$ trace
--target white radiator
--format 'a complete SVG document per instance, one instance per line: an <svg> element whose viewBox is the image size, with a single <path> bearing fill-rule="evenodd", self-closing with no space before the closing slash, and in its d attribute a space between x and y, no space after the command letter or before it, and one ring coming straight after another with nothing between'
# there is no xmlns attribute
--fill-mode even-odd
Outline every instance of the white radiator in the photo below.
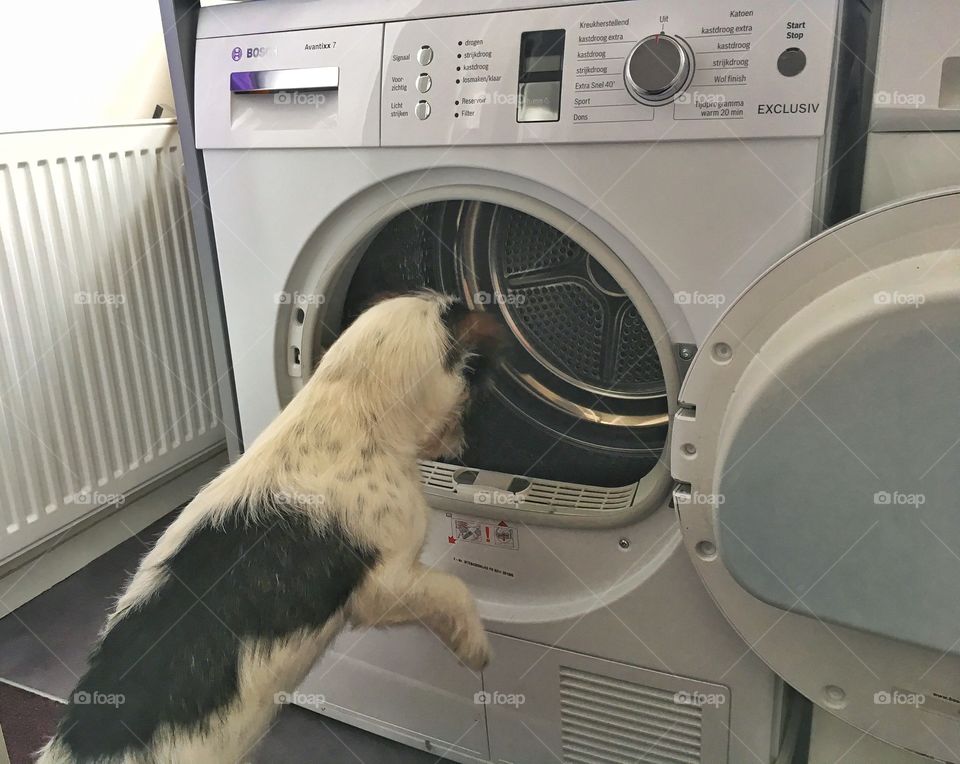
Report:
<svg viewBox="0 0 960 764"><path fill-rule="evenodd" d="M122 503L127 495L223 440L214 367L203 305L176 125L165 121L127 126L0 135L0 564L106 505Z"/></svg>

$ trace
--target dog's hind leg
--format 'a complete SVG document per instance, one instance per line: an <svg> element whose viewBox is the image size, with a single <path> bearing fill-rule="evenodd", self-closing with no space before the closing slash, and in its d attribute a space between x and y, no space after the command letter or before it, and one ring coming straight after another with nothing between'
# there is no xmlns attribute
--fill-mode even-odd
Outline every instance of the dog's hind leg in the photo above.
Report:
<svg viewBox="0 0 960 764"><path fill-rule="evenodd" d="M399 566L381 564L373 569L355 594L349 607L350 621L355 626L385 626L419 622L431 630L456 654L460 661L473 670L481 670L488 664L491 652L487 636L479 617L473 597L464 583L457 577L441 572L430 570L419 564Z"/></svg>

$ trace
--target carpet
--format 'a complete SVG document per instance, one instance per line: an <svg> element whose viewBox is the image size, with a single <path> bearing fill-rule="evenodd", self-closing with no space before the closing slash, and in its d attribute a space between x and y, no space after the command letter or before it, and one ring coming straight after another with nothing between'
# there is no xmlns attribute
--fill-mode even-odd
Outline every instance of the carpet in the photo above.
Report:
<svg viewBox="0 0 960 764"><path fill-rule="evenodd" d="M28 764L33 761L33 756L53 734L58 720L64 707L61 703L0 681L0 724L12 764Z"/></svg>

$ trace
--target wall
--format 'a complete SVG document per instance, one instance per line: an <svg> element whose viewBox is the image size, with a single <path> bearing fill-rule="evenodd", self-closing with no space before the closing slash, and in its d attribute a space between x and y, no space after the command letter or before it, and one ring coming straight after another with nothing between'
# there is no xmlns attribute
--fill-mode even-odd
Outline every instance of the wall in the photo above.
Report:
<svg viewBox="0 0 960 764"><path fill-rule="evenodd" d="M151 117L156 103L173 105L157 0L11 0L4 2L0 27L0 71L4 72L4 95L0 118L0 132L128 123Z"/></svg>

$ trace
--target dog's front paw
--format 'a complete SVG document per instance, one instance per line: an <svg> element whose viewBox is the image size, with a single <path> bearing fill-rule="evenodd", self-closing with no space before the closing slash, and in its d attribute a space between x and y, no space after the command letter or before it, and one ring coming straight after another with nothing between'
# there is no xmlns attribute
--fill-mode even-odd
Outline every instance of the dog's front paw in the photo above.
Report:
<svg viewBox="0 0 960 764"><path fill-rule="evenodd" d="M480 671L486 668L492 656L492 650L486 632L482 630L473 630L457 645L456 654L459 660L467 667L474 671Z"/></svg>

